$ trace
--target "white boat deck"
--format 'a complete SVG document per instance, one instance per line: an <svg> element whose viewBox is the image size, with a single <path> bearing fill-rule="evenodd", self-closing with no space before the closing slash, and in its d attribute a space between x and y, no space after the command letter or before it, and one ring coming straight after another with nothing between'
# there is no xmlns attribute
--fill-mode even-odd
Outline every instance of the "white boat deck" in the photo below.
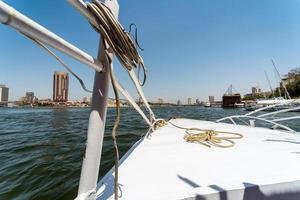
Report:
<svg viewBox="0 0 300 200"><path fill-rule="evenodd" d="M174 119L170 122L181 126L242 133L245 138L234 140L235 146L231 148L207 147L201 144L187 143L183 138L185 131L169 124L154 132L150 139L145 138L134 145L122 159L119 169L119 199L137 200L156 199L195 199L199 200L206 199L213 200L248 199L300 199L300 134L261 128L257 128L205 121L185 119ZM98 184L97 199L113 199L114 169L111 169Z"/></svg>

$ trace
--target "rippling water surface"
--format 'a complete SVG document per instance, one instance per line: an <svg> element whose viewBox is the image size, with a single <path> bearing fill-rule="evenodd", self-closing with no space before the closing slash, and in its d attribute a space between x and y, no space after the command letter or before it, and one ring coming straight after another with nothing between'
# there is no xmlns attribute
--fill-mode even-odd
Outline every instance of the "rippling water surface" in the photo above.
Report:
<svg viewBox="0 0 300 200"><path fill-rule="evenodd" d="M57 109L51 108L0 108L0 199L74 199L76 196L85 144L87 127L89 114L89 108L61 108ZM173 116L207 120L215 120L225 116L246 113L241 109L229 109L194 107L160 107L153 110L159 117L167 119ZM119 149L122 156L146 131L146 125L136 113L130 108L122 108L122 118L120 127L118 131L118 139ZM113 154L110 133L114 120L115 109L109 109L108 112L101 165L100 178L113 166ZM293 127L299 128L299 120L290 124Z"/></svg>

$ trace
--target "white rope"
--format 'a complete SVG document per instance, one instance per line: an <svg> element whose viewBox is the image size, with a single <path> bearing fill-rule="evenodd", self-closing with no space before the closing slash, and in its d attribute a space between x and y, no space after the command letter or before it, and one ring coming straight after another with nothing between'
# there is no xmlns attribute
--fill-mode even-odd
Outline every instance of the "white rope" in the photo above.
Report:
<svg viewBox="0 0 300 200"><path fill-rule="evenodd" d="M128 73L134 84L139 95L144 103L146 108L149 112L150 116L150 120L151 122L155 122L156 120L155 116L145 96L142 89L136 76L133 70L129 70L131 71L128 71Z"/></svg>
<svg viewBox="0 0 300 200"><path fill-rule="evenodd" d="M118 91L122 93L122 94L128 101L133 107L142 117L149 126L152 126L151 122L149 120L141 109L127 91L128 90L125 90L119 82L119 81L116 80L116 87L118 90Z"/></svg>

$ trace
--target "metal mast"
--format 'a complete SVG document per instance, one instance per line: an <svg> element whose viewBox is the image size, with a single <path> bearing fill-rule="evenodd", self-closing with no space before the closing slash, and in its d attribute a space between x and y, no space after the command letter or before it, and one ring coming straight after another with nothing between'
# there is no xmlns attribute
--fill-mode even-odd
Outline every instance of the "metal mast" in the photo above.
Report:
<svg viewBox="0 0 300 200"><path fill-rule="evenodd" d="M272 62L274 69L274 71L276 76L277 75L278 76L278 74L277 74L277 69L276 69L274 61L271 59L271 62ZM279 97L283 96L281 95L281 91L280 88L281 88L280 83L279 83L279 89L278 89L278 92L279 92ZM276 77L275 77L276 78ZM277 80L277 79L276 79Z"/></svg>
<svg viewBox="0 0 300 200"><path fill-rule="evenodd" d="M268 82L270 89L272 93L272 97L274 98L275 96L274 92L272 88L270 80L266 71L264 71L265 73L266 78Z"/></svg>
<svg viewBox="0 0 300 200"><path fill-rule="evenodd" d="M281 84L284 89L285 93L284 96L285 94L285 99L291 99L289 94L283 81L282 80L281 76L276 66L275 65L274 61L272 60L274 59L271 60L275 70L280 80L280 85L281 87ZM279 86L279 91L281 97L281 93L280 88Z"/></svg>

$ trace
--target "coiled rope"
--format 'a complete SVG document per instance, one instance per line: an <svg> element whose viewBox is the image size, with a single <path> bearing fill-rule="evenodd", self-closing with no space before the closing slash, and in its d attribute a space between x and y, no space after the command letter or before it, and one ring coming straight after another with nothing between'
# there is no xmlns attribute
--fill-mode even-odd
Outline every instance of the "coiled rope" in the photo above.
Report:
<svg viewBox="0 0 300 200"><path fill-rule="evenodd" d="M87 7L94 16L97 21L98 25L97 27L92 25L97 32L99 32L112 49L114 53L117 57L123 67L130 71L133 67L136 68L139 64L145 70L145 66L143 60L139 54L134 43L131 38L129 32L126 32L125 30L119 22L114 16L110 9L103 3L95 0L90 3L88 2L86 3Z"/></svg>
<svg viewBox="0 0 300 200"><path fill-rule="evenodd" d="M191 128L190 128L179 126L174 124L169 121L170 124L177 128L185 130L186 133L183 138L188 142L191 143L198 143L203 145L207 147L215 146L217 147L226 148L233 147L235 144L234 139L239 139L243 138L243 135L239 133L220 131L213 130L209 129Z"/></svg>

